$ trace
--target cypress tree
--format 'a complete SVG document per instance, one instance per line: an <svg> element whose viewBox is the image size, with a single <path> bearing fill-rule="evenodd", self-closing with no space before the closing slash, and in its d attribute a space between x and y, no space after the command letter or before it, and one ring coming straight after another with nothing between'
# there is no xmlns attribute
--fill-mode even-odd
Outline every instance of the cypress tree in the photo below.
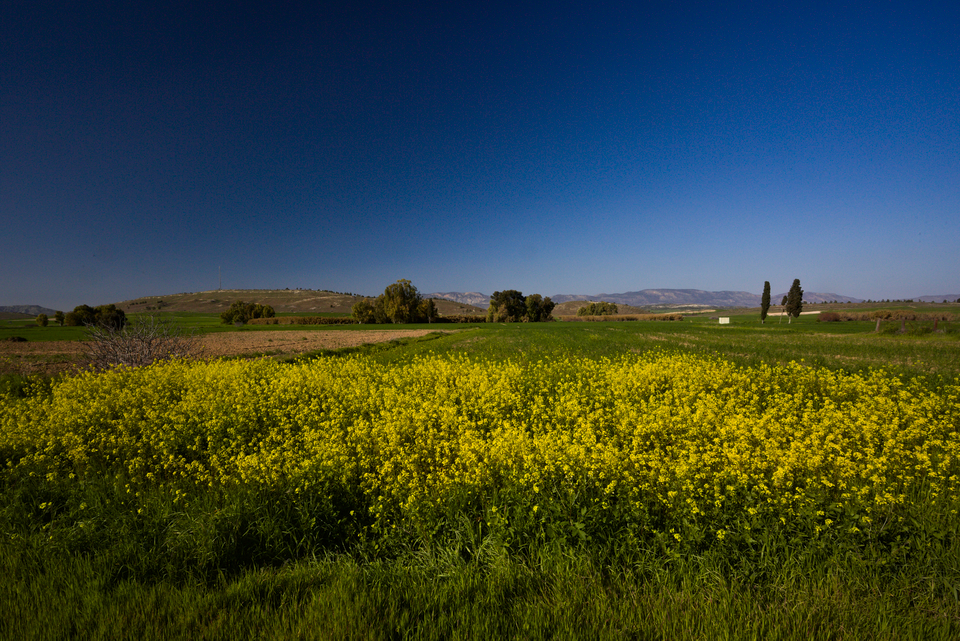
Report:
<svg viewBox="0 0 960 641"><path fill-rule="evenodd" d="M799 317L802 310L802 304L803 290L801 289L799 279L795 279L787 295L786 310L791 323L793 317Z"/></svg>
<svg viewBox="0 0 960 641"><path fill-rule="evenodd" d="M769 281L765 281L761 301L761 322L765 324L765 318L767 317L771 302L770 285Z"/></svg>

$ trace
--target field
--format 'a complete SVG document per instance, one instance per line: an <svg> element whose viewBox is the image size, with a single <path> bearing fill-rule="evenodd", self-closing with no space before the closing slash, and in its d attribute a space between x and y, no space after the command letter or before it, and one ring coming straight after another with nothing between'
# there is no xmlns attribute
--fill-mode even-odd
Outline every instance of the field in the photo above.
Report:
<svg viewBox="0 0 960 641"><path fill-rule="evenodd" d="M278 344L271 357L168 363L141 369L31 380L0 395L0 570L0 638L232 638L257 628L265 638L958 638L960 628L960 336L955 325L890 324L876 334L874 322L818 323L814 317L760 326L754 315L736 316L724 327L706 317L674 321L522 324L415 326L419 333L392 342L292 355ZM207 335L296 342L304 331L268 328ZM308 333L353 337L384 328L342 327Z"/></svg>

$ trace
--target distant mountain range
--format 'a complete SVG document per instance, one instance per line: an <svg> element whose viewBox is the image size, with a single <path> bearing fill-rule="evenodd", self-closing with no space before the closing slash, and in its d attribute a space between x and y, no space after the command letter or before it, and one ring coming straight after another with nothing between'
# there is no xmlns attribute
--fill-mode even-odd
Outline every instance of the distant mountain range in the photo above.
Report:
<svg viewBox="0 0 960 641"><path fill-rule="evenodd" d="M485 309L489 307L489 303L490 295L484 294L477 292L446 292L442 293L432 293L423 295L424 298L431 298L444 299Z"/></svg>
<svg viewBox="0 0 960 641"><path fill-rule="evenodd" d="M640 291L610 294L584 295L557 294L550 297L554 302L559 303L570 301L588 301L595 302L604 301L637 307L678 306L715 307L759 307L762 295L736 291L724 291L714 292L691 289L648 289ZM430 293L426 297L442 298L483 308L489 307L489 296L476 292L462 293L458 292ZM861 302L863 300L831 293L804 292L804 300L809 303L838 302ZM772 304L778 304L787 293L771 295Z"/></svg>
<svg viewBox="0 0 960 641"><path fill-rule="evenodd" d="M42 313L51 317L57 312L55 310L35 305L14 305L12 306L0 306L0 312L28 314L32 316L36 316Z"/></svg>

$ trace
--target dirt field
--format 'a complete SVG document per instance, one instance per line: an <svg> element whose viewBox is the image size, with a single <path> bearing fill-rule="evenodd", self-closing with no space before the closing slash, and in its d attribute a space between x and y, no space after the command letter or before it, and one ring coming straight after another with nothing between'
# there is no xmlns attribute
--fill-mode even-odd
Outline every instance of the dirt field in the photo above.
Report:
<svg viewBox="0 0 960 641"><path fill-rule="evenodd" d="M206 357L254 355L288 355L319 350L352 347L363 344L384 342L399 338L419 337L428 334L433 330L380 330L358 331L320 330L290 331L258 331L209 334L202 337L203 352ZM77 341L25 342L12 342L0 341L0 373L17 373L23 375L39 373L53 374L82 367L85 363L85 344Z"/></svg>

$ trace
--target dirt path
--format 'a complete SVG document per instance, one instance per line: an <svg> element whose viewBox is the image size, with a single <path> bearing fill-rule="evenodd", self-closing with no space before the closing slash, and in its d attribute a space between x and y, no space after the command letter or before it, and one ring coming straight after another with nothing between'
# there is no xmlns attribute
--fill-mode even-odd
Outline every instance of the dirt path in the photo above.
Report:
<svg viewBox="0 0 960 641"><path fill-rule="evenodd" d="M358 330L354 331L334 330L245 331L208 334L201 337L204 355L211 358L233 356L266 354L275 355L289 355L326 349L334 349L357 346L363 344L384 342L400 338L419 337L435 331L426 329L410 330ZM78 341L14 342L0 341L0 373L14 373L25 375L40 373L49 375L82 367L85 361L85 344Z"/></svg>

